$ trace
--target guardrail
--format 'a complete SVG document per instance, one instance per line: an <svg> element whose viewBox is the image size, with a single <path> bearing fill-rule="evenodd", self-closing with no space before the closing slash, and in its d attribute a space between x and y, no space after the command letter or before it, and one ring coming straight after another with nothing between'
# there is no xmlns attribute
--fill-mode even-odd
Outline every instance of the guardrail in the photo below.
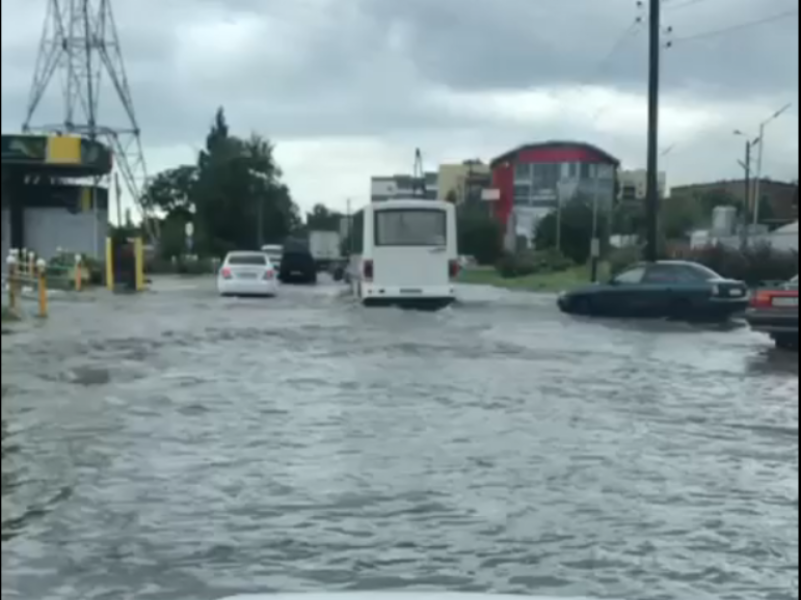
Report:
<svg viewBox="0 0 801 600"><path fill-rule="evenodd" d="M7 272L4 276L3 286L8 295L8 311L17 316L21 316L23 298L35 293L38 303L38 315L43 318L49 315L48 298L52 290L67 291L81 291L88 282L89 273L80 255L69 253L59 249L57 255L48 261L31 250L25 249L11 249L6 259Z"/></svg>
<svg viewBox="0 0 801 600"><path fill-rule="evenodd" d="M8 305L9 312L13 315L20 316L23 290L28 287L37 291L38 305L38 316L45 319L48 315L47 271L47 262L42 258L36 258L33 254L26 251L21 252L12 248L6 260L8 271L7 277Z"/></svg>

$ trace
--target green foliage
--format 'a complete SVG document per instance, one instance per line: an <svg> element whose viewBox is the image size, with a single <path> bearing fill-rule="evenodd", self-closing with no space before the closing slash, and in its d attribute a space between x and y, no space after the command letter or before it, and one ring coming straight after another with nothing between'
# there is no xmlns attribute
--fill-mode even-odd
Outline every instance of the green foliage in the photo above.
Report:
<svg viewBox="0 0 801 600"><path fill-rule="evenodd" d="M717 272L724 277L744 281L750 285L756 286L765 281L786 281L798 274L798 254L794 252L779 251L774 249L769 245L761 245L744 249L734 249L719 245L714 245L688 252L683 258L703 264Z"/></svg>
<svg viewBox="0 0 801 600"><path fill-rule="evenodd" d="M233 249L257 248L261 243L281 243L286 236L298 229L301 223L299 210L292 200L289 190L281 181L282 172L274 160L274 146L256 133L245 139L231 135L222 107L217 113L195 165L182 165L158 174L149 184L144 193L145 202L166 215L161 224L162 235L160 253L165 258L182 254L186 251L185 224L191 220L195 228L193 252L206 256L219 256Z"/></svg>
<svg viewBox="0 0 801 600"><path fill-rule="evenodd" d="M503 231L497 220L492 218L486 211L477 209L459 211L457 220L458 240L458 251L460 255L473 256L480 265L493 265L500 259L503 253Z"/></svg>
<svg viewBox="0 0 801 600"><path fill-rule="evenodd" d="M322 204L316 204L313 208L311 213L307 213L306 218L306 228L311 231L332 231L339 232L342 215L336 211L332 211Z"/></svg>
<svg viewBox="0 0 801 600"><path fill-rule="evenodd" d="M609 268L612 275L616 275L627 269L632 265L642 261L644 258L643 250L639 246L617 249L610 253L609 258Z"/></svg>
<svg viewBox="0 0 801 600"><path fill-rule="evenodd" d="M561 223L561 250L563 254L576 264L584 264L590 259L593 228L593 208L589 199L578 197L562 208ZM557 234L559 217L557 211L554 211L540 220L535 231L535 245L538 250L548 250L557 248ZM608 240L608 226L603 214L599 214L597 233L600 240Z"/></svg>
<svg viewBox="0 0 801 600"><path fill-rule="evenodd" d="M537 251L539 252L526 251L515 254L506 254L500 258L496 265L497 272L505 279L512 279L537 274L547 274L564 272L576 266L573 261L555 250Z"/></svg>
<svg viewBox="0 0 801 600"><path fill-rule="evenodd" d="M178 257L174 259L166 259L158 257L145 263L145 273L155 275L205 275L217 273L216 272L220 262L214 258L200 258L196 260L191 260L184 257Z"/></svg>

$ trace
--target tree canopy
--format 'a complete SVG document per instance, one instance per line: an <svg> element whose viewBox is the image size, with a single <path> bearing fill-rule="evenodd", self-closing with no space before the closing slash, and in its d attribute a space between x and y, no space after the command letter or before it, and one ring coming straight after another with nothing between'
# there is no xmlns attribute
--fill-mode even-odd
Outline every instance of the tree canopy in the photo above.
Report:
<svg viewBox="0 0 801 600"><path fill-rule="evenodd" d="M194 225L194 253L218 255L234 249L256 248L267 243L280 243L301 225L300 211L293 201L289 189L282 181L282 173L274 158L274 145L256 132L246 139L231 134L223 108L219 108L195 164L178 166L158 173L149 183L144 194L145 204L164 215L161 226L161 251L166 257L180 254L186 248L185 225L191 220Z"/></svg>

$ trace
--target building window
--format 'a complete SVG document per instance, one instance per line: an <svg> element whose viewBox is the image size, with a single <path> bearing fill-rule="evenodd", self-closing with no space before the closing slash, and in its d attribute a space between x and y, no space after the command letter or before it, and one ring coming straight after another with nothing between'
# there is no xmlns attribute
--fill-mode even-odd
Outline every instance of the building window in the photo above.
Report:
<svg viewBox="0 0 801 600"><path fill-rule="evenodd" d="M529 181L531 178L531 165L528 163L515 163L514 173L515 181Z"/></svg>
<svg viewBox="0 0 801 600"><path fill-rule="evenodd" d="M514 205L528 205L530 200L531 190L530 184L516 184L514 187Z"/></svg>
<svg viewBox="0 0 801 600"><path fill-rule="evenodd" d="M589 163L580 163L580 179L592 179L594 175L593 165Z"/></svg>
<svg viewBox="0 0 801 600"><path fill-rule="evenodd" d="M569 178L572 179L577 179L579 176L579 163L569 163Z"/></svg>
<svg viewBox="0 0 801 600"><path fill-rule="evenodd" d="M532 165L532 178L533 184L536 189L540 189L555 190L561 178L561 163L542 163Z"/></svg>
<svg viewBox="0 0 801 600"><path fill-rule="evenodd" d="M615 170L612 165L604 164L600 164L596 166L598 173L598 178L604 180L613 180L615 176Z"/></svg>

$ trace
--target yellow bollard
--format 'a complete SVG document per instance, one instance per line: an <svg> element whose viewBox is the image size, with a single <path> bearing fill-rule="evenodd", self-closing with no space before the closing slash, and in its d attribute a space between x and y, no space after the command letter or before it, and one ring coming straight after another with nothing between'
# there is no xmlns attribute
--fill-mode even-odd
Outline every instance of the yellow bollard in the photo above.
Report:
<svg viewBox="0 0 801 600"><path fill-rule="evenodd" d="M134 239L135 283L136 291L139 292L144 291L145 287L144 266L144 247L142 238L138 237Z"/></svg>
<svg viewBox="0 0 801 600"><path fill-rule="evenodd" d="M114 258L113 241L109 236L106 240L105 264L106 270L106 285L108 290L113 292L115 284L114 279L114 267L113 262Z"/></svg>
<svg viewBox="0 0 801 600"><path fill-rule="evenodd" d="M18 260L13 249L7 258L8 272L9 309L12 313L16 313L18 306L18 290L17 286L18 276Z"/></svg>
<svg viewBox="0 0 801 600"><path fill-rule="evenodd" d="M37 268L38 284L39 316L41 318L48 318L48 302L46 276L46 261L40 257L36 264Z"/></svg>
<svg viewBox="0 0 801 600"><path fill-rule="evenodd" d="M74 286L76 292L80 292L82 285L82 278L81 255L76 253L74 264Z"/></svg>

